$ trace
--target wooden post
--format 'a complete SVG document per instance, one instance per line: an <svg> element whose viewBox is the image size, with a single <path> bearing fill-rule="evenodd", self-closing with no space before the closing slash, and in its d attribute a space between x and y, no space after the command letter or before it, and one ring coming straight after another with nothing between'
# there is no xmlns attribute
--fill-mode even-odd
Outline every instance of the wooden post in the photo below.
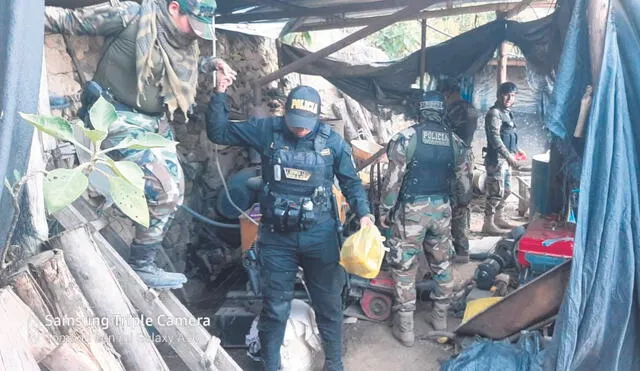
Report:
<svg viewBox="0 0 640 371"><path fill-rule="evenodd" d="M310 54L287 65L279 70L274 72L255 81L254 85L255 89L265 84L295 71L304 65L329 55L347 46L396 22L404 17L414 13L433 4L437 0L430 0L422 2L418 1L409 3L411 4L391 15L387 16L368 26L355 32L341 40L326 47L314 53Z"/></svg>
<svg viewBox="0 0 640 371"><path fill-rule="evenodd" d="M606 30L606 26L609 10L609 0L590 0L587 10L587 14L589 22L588 30L589 30L591 66L592 72L592 85L597 89L600 72L602 63L604 47L604 38Z"/></svg>
<svg viewBox="0 0 640 371"><path fill-rule="evenodd" d="M427 19L421 19L421 48L420 69L419 67L420 75L420 90L423 91L425 90L425 84L426 62L426 40L427 36L426 32L427 28Z"/></svg>
<svg viewBox="0 0 640 371"><path fill-rule="evenodd" d="M204 370L241 371L241 369L225 350L217 346L219 339L211 335L203 326L179 301L171 291L165 291L159 297L156 291L147 287L138 276L123 259L114 246L123 249L127 246L115 232L103 235L105 229L100 232L96 231L92 233L92 238L132 304L143 314L154 321L154 325L158 325L158 320L166 321L163 326L156 326L161 336L170 337L175 340L169 343L184 362L190 370ZM64 213L56 212L56 218L67 230L82 224L88 224L93 229L92 221L96 216L95 212L87 208L78 209L78 205L86 204L85 199L81 198L64 209Z"/></svg>
<svg viewBox="0 0 640 371"><path fill-rule="evenodd" d="M344 127L345 139L349 141L356 139L360 139L360 136L355 127L353 122L350 117L347 108L346 103L344 98L342 98L333 103L332 110L337 118L341 119L344 123Z"/></svg>
<svg viewBox="0 0 640 371"><path fill-rule="evenodd" d="M102 328L101 324L65 264L62 251L57 250L52 253L37 256L28 262L27 268L33 281L15 288L21 299L26 291L25 300L35 302L34 296L42 295L41 304L38 304L36 314L49 313L44 319L43 324L50 326L57 326L60 333L79 355L86 355L87 362L93 361L93 367L84 369L91 370L125 370L107 335ZM13 281L9 278L14 286L18 282L26 282L25 280ZM41 306L46 302L46 307Z"/></svg>
<svg viewBox="0 0 640 371"><path fill-rule="evenodd" d="M218 349L219 339L209 334L199 321L178 301L172 293L165 291L160 295L154 290L148 288L122 258L99 233L94 233L93 238L127 295L133 303L144 315L152 320L158 331L164 337L172 340L169 344L181 358L190 370L241 370L237 364L224 350ZM160 319L164 323L158 323Z"/></svg>
<svg viewBox="0 0 640 371"><path fill-rule="evenodd" d="M6 338L11 340L10 348L12 353L20 354L26 350L35 362L42 364L48 370L101 370L98 364L85 354L79 353L72 347L73 343L65 341L60 337L59 332L55 335L49 331L53 326L47 328L36 314L8 288L1 288L0 293L0 328L14 336ZM0 362L0 369L13 370L24 370L21 368L7 367L6 363ZM5 360L4 347L0 341L0 359Z"/></svg>
<svg viewBox="0 0 640 371"><path fill-rule="evenodd" d="M48 243L52 248L62 250L68 267L96 314L106 324L105 329L109 335L116 350L120 355L124 366L129 370L168 370L168 367L157 350L132 304L125 295L111 270L106 264L100 252L86 227L81 227L74 229L68 230L49 240Z"/></svg>
<svg viewBox="0 0 640 371"><path fill-rule="evenodd" d="M507 46L506 42L502 42L499 47L498 61L497 70L497 84L498 86L503 83L508 81L507 73L508 61L508 56L506 50L506 46Z"/></svg>
<svg viewBox="0 0 640 371"><path fill-rule="evenodd" d="M375 139L372 133L372 126L365 114L361 105L351 97L344 95L344 99L349 112L350 116L353 121L355 125L363 135L365 139L375 141Z"/></svg>
<svg viewBox="0 0 640 371"><path fill-rule="evenodd" d="M40 362L55 349L57 348L58 344L56 340L49 332L27 305L21 301L18 297L10 288L5 287L0 289L0 326L5 334L13 340L15 349L26 347L36 362Z"/></svg>

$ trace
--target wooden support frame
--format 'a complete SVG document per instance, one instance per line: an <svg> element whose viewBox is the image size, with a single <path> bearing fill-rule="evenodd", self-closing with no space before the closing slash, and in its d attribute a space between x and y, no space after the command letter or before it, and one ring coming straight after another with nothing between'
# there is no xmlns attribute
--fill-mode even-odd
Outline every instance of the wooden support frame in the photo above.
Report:
<svg viewBox="0 0 640 371"><path fill-rule="evenodd" d="M236 14L224 15L216 18L216 24L231 23L238 23L258 21L277 20L302 17L324 17L353 12L376 10L394 8L398 8L409 5L418 1L396 0L382 0L363 3L354 3L320 7L290 10L263 12L258 12L242 14ZM422 8L427 8L427 4Z"/></svg>
<svg viewBox="0 0 640 371"><path fill-rule="evenodd" d="M435 10L427 10L423 11L417 16L414 14L398 21L403 21L419 19L426 19L467 14L502 11L510 14L510 12L529 0L525 0L520 3L499 3L470 6L463 6L459 7ZM386 16L376 16L374 17L343 19L329 19L325 21L303 24L295 30L298 32L313 31L340 28L358 27L367 26L385 17Z"/></svg>
<svg viewBox="0 0 640 371"><path fill-rule="evenodd" d="M403 18L436 2L438 0L429 0L414 3L391 15L386 17L363 29L359 30L348 36L314 53L308 55L291 63L272 73L257 80L253 84L257 93L259 91L259 87L274 80L281 78L290 73L295 71L304 65L325 57L349 45L394 23ZM261 99L261 95L256 93L256 105L258 105Z"/></svg>
<svg viewBox="0 0 640 371"><path fill-rule="evenodd" d="M125 294L137 309L145 316L151 320L161 336L174 339L168 344L173 348L190 370L195 371L208 370L235 371L241 371L240 367L229 355L225 350L220 348L220 339L210 334L177 298L171 291L164 291L158 292L147 287L116 250L113 244L121 248L124 243L114 231L104 236L99 230L95 230L90 234L107 263L113 271ZM54 215L65 229L71 229L83 224L93 227L103 225L101 221L95 222L96 215L84 199L81 198ZM160 319L165 322L159 324ZM106 240L107 235L111 241Z"/></svg>

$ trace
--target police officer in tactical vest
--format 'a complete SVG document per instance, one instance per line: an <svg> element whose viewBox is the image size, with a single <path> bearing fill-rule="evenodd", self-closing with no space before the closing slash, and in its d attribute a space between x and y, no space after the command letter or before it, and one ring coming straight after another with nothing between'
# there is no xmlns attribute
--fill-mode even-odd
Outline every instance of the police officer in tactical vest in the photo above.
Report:
<svg viewBox="0 0 640 371"><path fill-rule="evenodd" d="M451 202L462 205L469 203L471 194L470 167L466 153L467 149L462 140L444 125L445 110L443 97L438 91L421 92L417 107L417 123L395 135L389 143L387 151L389 162L388 173L383 183L381 206L381 225L391 227L392 237L388 242L390 252L385 256L390 265L395 287L395 300L392 333L404 346L413 346L415 342L413 316L416 306L416 278L419 254L425 253L434 280L438 282L439 289L430 294L434 302L434 308L428 321L436 331L446 329L447 311L450 304L453 285L453 273L450 261L454 253L451 238Z"/></svg>
<svg viewBox="0 0 640 371"><path fill-rule="evenodd" d="M105 36L105 47L92 80L83 88L81 115L90 128L87 112L100 95L115 106L119 118L109 127L108 137L102 142L102 149L110 148L125 140L149 133L155 133L173 141L174 135L169 120L178 109L186 116L194 104L198 79L198 37L213 40L213 19L217 4L214 0L143 0L140 4L128 1L113 6L109 3L73 10L47 6L45 13L45 32L99 36ZM149 228L138 225L130 249L129 264L148 286L165 289L182 287L187 278L181 273L165 272L156 265L155 258L178 206L182 204L184 193L184 176L174 148L128 149L115 150L108 153L114 160L135 162L144 172L145 183L144 188L150 216ZM222 60L207 58L207 65L215 65L224 70L230 79L236 75Z"/></svg>
<svg viewBox="0 0 640 371"><path fill-rule="evenodd" d="M523 151L518 148L518 138L511 108L514 104L517 91L516 85L510 81L500 85L497 92L497 100L494 106L490 108L485 117L485 130L487 138L487 144L484 164L486 169L485 187L487 195L485 209L485 217L482 232L487 234L498 235L506 233L498 228L509 230L516 227L504 219L503 211L506 198L511 194L511 167L518 168L518 162L515 156L517 154L525 155Z"/></svg>
<svg viewBox="0 0 640 371"><path fill-rule="evenodd" d="M263 306L258 327L261 341L261 353L267 370L277 370L280 365L280 349L291 308L297 269L302 266L324 347L326 370L342 370L342 290L345 283L345 274L339 263L339 243L337 213L332 197L332 186L336 176L342 192L363 226L373 225L373 219L362 183L355 170L349 145L327 125L319 121L321 99L317 91L307 86L298 86L291 91L286 100L284 117L250 118L248 122L233 124L228 121L227 99L225 92L231 81L220 74L209 106L207 134L210 140L219 144L251 146L261 154L262 174L264 188L260 197L261 221L257 243L261 268Z"/></svg>
<svg viewBox="0 0 640 371"><path fill-rule="evenodd" d="M460 87L458 82L453 79L446 79L440 83L438 90L444 95L446 106L446 124L457 136L461 138L467 147L468 163L473 171L474 158L472 147L472 141L477 127L477 123L479 114L473 105L462 98L460 94ZM469 261L469 238L470 218L471 214L469 205L452 204L452 214L451 229L454 249L456 254L453 262L465 263ZM468 175L472 177L472 171Z"/></svg>

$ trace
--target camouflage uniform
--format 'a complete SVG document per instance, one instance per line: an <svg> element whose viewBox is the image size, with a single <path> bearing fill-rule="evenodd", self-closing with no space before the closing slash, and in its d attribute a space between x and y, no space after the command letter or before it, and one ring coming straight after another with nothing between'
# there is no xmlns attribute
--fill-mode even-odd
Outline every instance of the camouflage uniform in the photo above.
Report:
<svg viewBox="0 0 640 371"><path fill-rule="evenodd" d="M473 175L472 172L475 160L471 146L473 138L477 125L479 114L472 104L462 99L461 99L447 106L446 123L463 141L467 148L467 162L470 166L471 170L469 173L469 183L471 183ZM451 231L452 235L454 248L457 255L468 255L469 245L470 211L469 205L456 203L452 207Z"/></svg>
<svg viewBox="0 0 640 371"><path fill-rule="evenodd" d="M501 211L504 207L505 201L511 192L511 170L505 159L517 151L517 143L510 144L510 149L504 142L501 133L503 126L509 124L513 123L511 112L507 109L502 108L496 103L487 113L485 117L485 130L487 138L487 146L494 149L496 156L491 156L487 155L485 158L486 178L485 177L486 198L485 215L489 216Z"/></svg>
<svg viewBox="0 0 640 371"><path fill-rule="evenodd" d="M180 33L172 23L166 10L166 1L144 1L142 5L127 1L115 6L104 4L73 10L47 6L45 13L45 31L49 33L62 33L78 35L106 36L105 47L93 80L111 94L107 98L116 108L119 119L110 126L108 136L102 143L102 149L113 147L127 137L135 137L146 132L156 133L174 141L174 134L167 118L165 108L171 113L178 108L177 99L184 103L178 106L184 111L195 96L195 82L197 78L197 58L199 54L195 36ZM184 195L184 176L175 147L141 150L127 149L109 152L110 156L117 160L125 160L137 163L145 174L145 190L150 216L149 229L136 224L135 236L131 248L129 262L149 286L161 288L180 287L173 285L187 280L182 274L163 272L154 265L155 257L178 206L182 204ZM154 24L159 35L156 41L150 41L150 24ZM149 65L143 64L148 60L140 57L141 50L148 53ZM141 35L146 37L144 45L140 44ZM143 74L139 73L142 67L147 68ZM171 79L166 77L170 70ZM171 87L166 84L170 79ZM164 57L158 57L162 51Z"/></svg>
<svg viewBox="0 0 640 371"><path fill-rule="evenodd" d="M433 300L447 300L452 293L453 275L450 260L453 255L450 224L451 216L450 198L462 203L468 202L471 186L469 174L470 170L466 147L460 138L454 134L451 135L455 159L455 176L452 193L448 195L418 196L411 202L401 202L404 178L407 170L407 164L411 162L417 145L417 133L415 125L395 135L390 142L388 147L389 169L383 185L381 208L382 217L387 218L392 226L393 237L387 242L390 250L386 258L390 264L395 285L395 311L410 312L415 311L416 292L415 285L419 254L425 253L431 270L442 291L442 295L432 295Z"/></svg>
<svg viewBox="0 0 640 371"><path fill-rule="evenodd" d="M145 189L150 215L150 228L145 228L137 225L134 244L140 246L156 246L161 244L169 224L178 206L182 204L184 193L184 176L175 148L165 148L163 149L133 150L122 150L109 153L116 159L132 161L138 164L145 174ZM106 4L75 10L47 7L45 14L45 31L51 33L63 33L75 35L95 35L116 37L133 21L139 20L140 4L126 1L115 7ZM165 115L149 115L116 105L116 109L124 108L118 111L119 118L109 129L109 135L101 147L106 148L114 146L126 137L134 137L144 132L158 133L171 140L175 139Z"/></svg>

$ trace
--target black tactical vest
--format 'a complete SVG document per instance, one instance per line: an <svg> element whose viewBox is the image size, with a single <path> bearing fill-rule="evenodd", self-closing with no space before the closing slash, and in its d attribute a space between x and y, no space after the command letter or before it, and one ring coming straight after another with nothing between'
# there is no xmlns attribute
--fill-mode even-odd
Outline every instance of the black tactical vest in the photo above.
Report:
<svg viewBox="0 0 640 371"><path fill-rule="evenodd" d="M108 44L97 67L93 80L97 82L102 88L107 89L118 102L147 114L162 114L164 110L161 94L161 88L156 81L150 81L144 85L144 94L140 98L140 105L137 104L137 84L138 76L136 70L136 37L138 29L139 17L130 22L128 26ZM153 75L157 80L161 76L163 62L156 52L154 54L158 60L153 60Z"/></svg>
<svg viewBox="0 0 640 371"><path fill-rule="evenodd" d="M334 161L332 151L325 145L332 129L327 125L321 122L313 142L313 148L290 148L285 140L283 130L288 130L284 127L275 127L273 133L273 140L270 150L269 161L263 161L262 168L262 174L265 187L261 201L262 220L269 225L279 225L278 230L286 232L302 230L306 228L295 228L294 222L284 220L283 214L288 214L287 219L292 219L294 214L304 222L305 218L311 224L330 218L332 188L334 176L333 165ZM309 220L309 215L313 215L313 220Z"/></svg>
<svg viewBox="0 0 640 371"><path fill-rule="evenodd" d="M451 192L451 186L454 174L455 159L452 134L450 130L436 123L426 122L415 126L417 143L413 157L407 165L407 171L403 180L401 196L403 202L410 202L418 196L441 195L448 196Z"/></svg>
<svg viewBox="0 0 640 371"><path fill-rule="evenodd" d="M490 109L499 111L499 116L501 120L500 135L502 141L509 152L516 153L518 148L518 137L515 131L516 127L511 112L501 109L496 106L494 106ZM487 147L487 152L485 160L488 164L493 165L498 164L498 160L499 156L496 148L489 144Z"/></svg>

